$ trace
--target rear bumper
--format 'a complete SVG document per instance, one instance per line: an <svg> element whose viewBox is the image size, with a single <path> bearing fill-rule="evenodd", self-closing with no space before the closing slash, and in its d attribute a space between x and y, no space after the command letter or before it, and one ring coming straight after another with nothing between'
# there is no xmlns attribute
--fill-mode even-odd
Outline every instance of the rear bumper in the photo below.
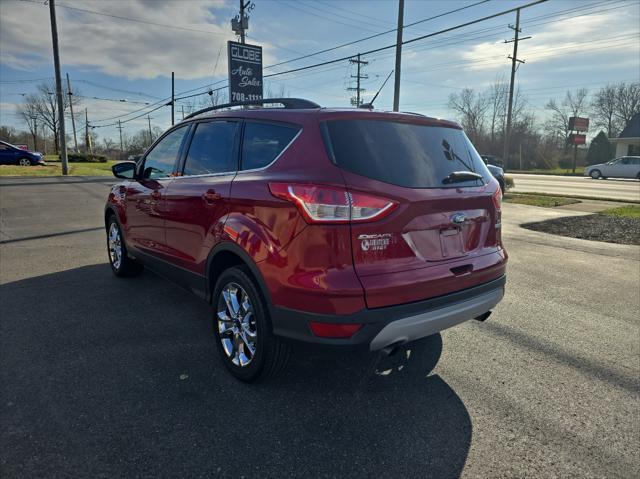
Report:
<svg viewBox="0 0 640 479"><path fill-rule="evenodd" d="M287 338L332 346L357 346L366 347L371 350L378 350L393 344L407 342L431 335L471 319L481 316L497 305L503 297L506 280L504 275L499 278L461 291L417 302L388 307L363 310L347 316L317 314L276 307L272 308L271 314L275 334ZM316 322L352 324L354 323L363 325L351 338L345 339L326 338L314 336L310 327L311 321Z"/></svg>

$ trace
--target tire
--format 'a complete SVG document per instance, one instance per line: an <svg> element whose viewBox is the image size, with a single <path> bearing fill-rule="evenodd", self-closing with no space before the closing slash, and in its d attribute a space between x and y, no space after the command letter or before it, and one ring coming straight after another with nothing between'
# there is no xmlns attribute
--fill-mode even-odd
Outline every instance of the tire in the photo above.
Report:
<svg viewBox="0 0 640 479"><path fill-rule="evenodd" d="M143 270L143 266L129 257L125 245L120 227L116 219L115 215L111 215L108 220L106 229L107 235L107 252L112 272L118 277L129 277L137 275Z"/></svg>
<svg viewBox="0 0 640 479"><path fill-rule="evenodd" d="M244 382L252 382L266 379L275 376L285 368L290 356L290 345L273 335L268 309L260 288L251 276L249 270L243 266L236 266L228 269L221 274L217 281L212 300L214 315L212 323L214 335L220 356L225 366L233 376Z"/></svg>
<svg viewBox="0 0 640 479"><path fill-rule="evenodd" d="M590 177L593 179L597 179L602 178L602 176L600 170L596 169L595 169L590 172Z"/></svg>
<svg viewBox="0 0 640 479"><path fill-rule="evenodd" d="M17 164L20 166L32 166L32 163L30 159L28 158L19 158Z"/></svg>

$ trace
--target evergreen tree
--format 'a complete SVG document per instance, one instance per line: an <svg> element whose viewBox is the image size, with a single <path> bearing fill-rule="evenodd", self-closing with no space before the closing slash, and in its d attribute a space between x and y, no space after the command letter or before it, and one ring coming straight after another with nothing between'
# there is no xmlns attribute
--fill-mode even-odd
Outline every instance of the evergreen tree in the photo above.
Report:
<svg viewBox="0 0 640 479"><path fill-rule="evenodd" d="M587 165L603 163L610 160L613 156L613 146L607 137L604 131L600 131L596 137L592 140L587 154L586 161Z"/></svg>

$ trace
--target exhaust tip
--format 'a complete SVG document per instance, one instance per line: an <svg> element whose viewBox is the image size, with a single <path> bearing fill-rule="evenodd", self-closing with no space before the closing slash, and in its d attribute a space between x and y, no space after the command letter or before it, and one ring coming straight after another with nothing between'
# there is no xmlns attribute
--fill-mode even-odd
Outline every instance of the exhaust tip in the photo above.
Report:
<svg viewBox="0 0 640 479"><path fill-rule="evenodd" d="M387 356L392 356L398 351L401 346L407 343L407 340L401 340L390 344L379 350Z"/></svg>
<svg viewBox="0 0 640 479"><path fill-rule="evenodd" d="M491 316L492 312L493 311L488 311L480 316L473 318L478 321L483 322L489 318Z"/></svg>

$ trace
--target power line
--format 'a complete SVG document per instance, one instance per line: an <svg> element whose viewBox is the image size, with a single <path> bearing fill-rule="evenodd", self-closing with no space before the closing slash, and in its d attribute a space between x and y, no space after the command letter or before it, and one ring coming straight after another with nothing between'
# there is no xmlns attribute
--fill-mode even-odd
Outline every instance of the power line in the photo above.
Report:
<svg viewBox="0 0 640 479"><path fill-rule="evenodd" d="M125 103L134 104L145 105L147 106L151 104L148 102L141 102L124 99L118 99L104 98L93 96L88 96L76 94L73 95L80 98L89 99L121 103Z"/></svg>
<svg viewBox="0 0 640 479"><path fill-rule="evenodd" d="M477 30L470 32L450 36L431 42L427 45L407 50L410 52L421 52L432 48L436 45L441 47L444 46L457 45L471 42L478 39L498 36L498 33L493 33L481 36L470 37L470 35L490 31L497 31L504 26L501 25ZM569 15L568 18L577 18L590 15L594 15L606 11L626 7L626 5L621 5L609 9L586 13L579 15ZM598 2L593 4L582 7L571 9L583 11L591 7L596 7L603 3L610 3L608 2ZM553 23L564 19L558 19L546 22L542 22L531 26L536 26L549 23ZM390 58L395 54L390 54L378 56L377 59ZM536 17L537 18L558 16L554 13ZM448 41L456 38L464 38L464 40L459 42L452 42ZM523 21L522 24L528 23L528 21ZM507 26L505 23L504 27L506 30ZM537 33L534 29L533 33ZM562 11L567 12L568 10Z"/></svg>
<svg viewBox="0 0 640 479"><path fill-rule="evenodd" d="M75 79L74 82L79 82L90 85L95 87L117 92L140 96L144 96L155 99L159 100L159 97L154 96L143 92L138 92L117 88L112 87L104 85L91 81L87 80Z"/></svg>
<svg viewBox="0 0 640 479"><path fill-rule="evenodd" d="M380 25L384 25L386 27L394 25L394 22L391 22L367 15L363 13L350 10L336 4L332 4L329 8L335 10L339 10L354 15L358 18L366 18L372 20L379 23L378 28L380 28ZM319 3L327 4L327 2L321 2Z"/></svg>
<svg viewBox="0 0 640 479"><path fill-rule="evenodd" d="M63 4L57 4L58 7L90 14L104 16L121 20L156 26L173 29L221 36L228 37L228 35L224 33L186 27L180 26L173 24L166 24L135 18L118 15L81 8ZM34 0L21 0L30 3L40 4L42 3Z"/></svg>
<svg viewBox="0 0 640 479"><path fill-rule="evenodd" d="M536 0L520 7L510 9L477 19L424 35L408 40L403 41L401 45L409 44L462 28L511 13L515 12L519 9L525 9L545 2L548 0ZM285 71L272 73L262 77L269 78L306 70L345 61L352 57L352 55L343 57ZM483 0L480 2L473 4L432 17L413 23L414 24L423 22L431 19L436 18L480 4L488 2L490 0ZM362 53L362 55L366 55L383 51L396 47L396 44L390 45L378 48ZM97 121L107 121L111 119L121 118L127 114ZM263 68L266 69L278 65L276 64ZM324 51L313 53L315 54L323 53ZM219 83L226 81L222 79ZM199 94L206 94L206 91ZM191 91L199 89L195 88ZM390 31L396 31L396 29Z"/></svg>
<svg viewBox="0 0 640 479"><path fill-rule="evenodd" d="M446 32L455 30L473 24L513 12L518 9L515 8L469 22L436 32L425 35L403 42L403 44L412 43L441 34ZM341 62L350 58L352 56L340 58L303 67L271 74L264 76L270 78L282 75L289 75L294 73L340 62ZM179 93L178 95L191 92L205 88L209 88L218 84L226 82L226 80L224 79L208 85L198 87ZM395 47L395 45L390 45L388 46L379 48L363 53L366 54L377 53ZM99 120L102 121L107 121L111 119L119 118L130 115L142 110L142 109L125 114L110 118ZM342 45L331 49L327 49L304 56L306 57L313 56L327 51L342 47ZM208 93L208 91L203 91L198 93L179 98L188 98L202 95ZM528 4L518 8L526 8L541 3L546 0L539 0L539 1ZM558 16L558 12L554 12L546 16L541 16L535 17L536 19L554 16ZM493 30L497 28L501 28L501 26L496 27L491 27L484 29L477 30L477 32ZM604 2L600 2L589 5L588 7L596 7L602 4ZM456 36L445 38L441 41L448 41ZM265 69L273 67L282 63L267 66ZM211 91L216 91L225 88L224 86ZM365 40L361 39L354 42L350 42L350 44ZM473 4L463 8L468 8L477 4ZM568 11L564 10L560 12L564 14ZM599 12L601 11L590 13L591 14L601 13ZM448 12L439 16L441 16L452 12ZM295 61L298 59L293 59L288 61ZM469 61L464 61L464 63L469 63ZM425 19L420 22L428 20L429 19ZM451 64L455 62L449 62L448 64ZM486 63L486 59L482 61ZM614 7L618 8L622 7Z"/></svg>
<svg viewBox="0 0 640 479"><path fill-rule="evenodd" d="M111 124L105 125L97 125L91 127L93 128L102 128L109 127L129 122L145 116L165 106L168 106L168 104L163 104L151 110L143 112L143 113L132 118L123 121L119 120L116 122Z"/></svg>
<svg viewBox="0 0 640 479"><path fill-rule="evenodd" d="M0 84L12 84L27 83L43 81L49 81L54 79L54 77L46 77L44 78L24 79L4 80L0 80Z"/></svg>
<svg viewBox="0 0 640 479"><path fill-rule="evenodd" d="M396 28L389 30L366 37L339 45L326 49L322 50L296 58L280 62L264 67L264 69L272 68L278 66L314 56L332 51L359 43L391 33L396 32ZM483 0L472 4L449 11L402 26L406 28L438 18L467 9L490 1L491 0Z"/></svg>
<svg viewBox="0 0 640 479"><path fill-rule="evenodd" d="M364 31L371 32L375 31L355 23L348 23L340 20L334 19L329 18L325 16L306 9L310 7L308 5L295 2L290 3L283 0L280 0L284 3L290 8L292 8L308 15L309 15L343 25L351 28L355 28ZM307 7L302 9L302 6Z"/></svg>
<svg viewBox="0 0 640 479"><path fill-rule="evenodd" d="M424 35L403 41L402 45L410 44L435 36L462 28L504 15L515 12L519 9L525 9L545 2L549 0L535 0L535 1L524 5L520 7L510 9L477 19L453 26L448 28ZM309 69L334 63L348 60L352 55L347 56L307 66L297 68L282 72L278 72L266 75L262 78L267 78ZM382 47L360 53L363 55L368 55L396 47L396 43Z"/></svg>
<svg viewBox="0 0 640 479"><path fill-rule="evenodd" d="M212 31L177 25L154 22L138 18L129 17L102 12L63 4L57 4L58 7L94 15L104 16L120 20L133 22L166 28L205 34L220 36L226 38L230 36L225 33ZM292 52L300 55L300 52L274 44L275 43L269 42L276 48ZM34 4L41 5L44 3L34 0L21 0L21 1Z"/></svg>

